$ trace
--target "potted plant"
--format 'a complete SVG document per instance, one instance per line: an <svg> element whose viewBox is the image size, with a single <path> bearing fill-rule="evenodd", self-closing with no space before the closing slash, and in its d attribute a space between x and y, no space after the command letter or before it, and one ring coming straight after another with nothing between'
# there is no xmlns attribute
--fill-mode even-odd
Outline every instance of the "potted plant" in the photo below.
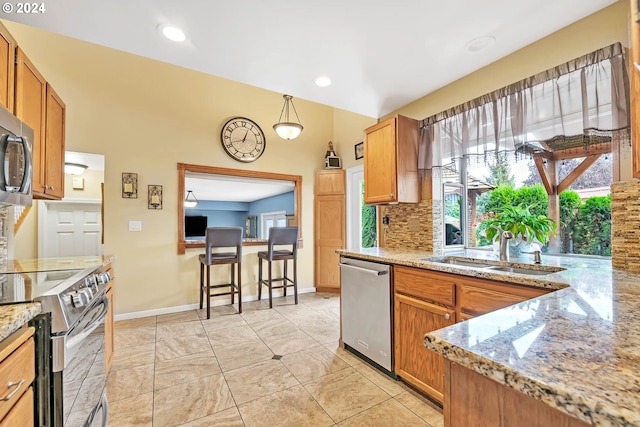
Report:
<svg viewBox="0 0 640 427"><path fill-rule="evenodd" d="M484 228L486 237L490 242L494 242L499 239L499 230L512 232L514 237L509 244L511 252L516 254L527 248L533 243L538 242L540 247L548 243L551 236L555 235L555 221L544 215L532 214L530 210L535 205L527 206L520 205L516 206L505 206L493 213L480 224Z"/></svg>

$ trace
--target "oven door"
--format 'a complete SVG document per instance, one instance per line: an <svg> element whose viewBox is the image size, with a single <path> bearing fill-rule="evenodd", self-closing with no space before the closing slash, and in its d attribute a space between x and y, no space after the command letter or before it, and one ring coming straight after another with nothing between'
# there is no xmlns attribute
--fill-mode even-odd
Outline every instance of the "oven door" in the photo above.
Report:
<svg viewBox="0 0 640 427"><path fill-rule="evenodd" d="M108 311L108 301L104 293L93 302L81 318L65 335L54 337L53 375L54 379L54 413L55 425L74 426L107 426L107 411L105 391L106 379L106 371L104 353L104 320ZM59 370L60 365L61 359L63 363L63 369Z"/></svg>

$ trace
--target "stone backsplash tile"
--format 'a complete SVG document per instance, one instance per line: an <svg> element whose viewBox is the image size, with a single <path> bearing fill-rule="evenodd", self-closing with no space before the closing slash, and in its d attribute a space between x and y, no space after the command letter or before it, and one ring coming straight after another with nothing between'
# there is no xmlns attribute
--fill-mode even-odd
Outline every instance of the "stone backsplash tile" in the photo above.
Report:
<svg viewBox="0 0 640 427"><path fill-rule="evenodd" d="M640 181L636 179L635 180L614 183L611 187L612 245L612 265L614 269L637 273L640 273Z"/></svg>
<svg viewBox="0 0 640 427"><path fill-rule="evenodd" d="M384 208L384 213L389 219L389 225L383 226L384 240L383 246L389 248L408 248L440 253L443 247L442 238L442 202L438 200L425 200L416 204L407 204L389 205Z"/></svg>

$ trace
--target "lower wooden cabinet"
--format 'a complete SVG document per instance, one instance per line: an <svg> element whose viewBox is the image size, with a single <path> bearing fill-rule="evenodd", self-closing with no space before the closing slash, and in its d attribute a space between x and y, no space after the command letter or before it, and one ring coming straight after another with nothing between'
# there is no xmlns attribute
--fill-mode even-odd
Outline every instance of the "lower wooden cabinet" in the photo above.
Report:
<svg viewBox="0 0 640 427"><path fill-rule="evenodd" d="M478 278L396 265L394 269L394 348L395 372L405 381L425 393L438 402L443 403L444 381L444 357L424 348L424 335L435 330L451 325L457 321L462 321L531 299L549 292L551 290Z"/></svg>
<svg viewBox="0 0 640 427"><path fill-rule="evenodd" d="M34 405L33 392L31 385L35 377L35 342L33 337L34 329L33 327L19 329L0 343L0 426L34 426Z"/></svg>
<svg viewBox="0 0 640 427"><path fill-rule="evenodd" d="M451 325L455 323L455 310L400 294L395 293L394 308L395 371L401 378L440 402L443 402L444 372L444 358L440 355L425 348L424 343L424 334Z"/></svg>
<svg viewBox="0 0 640 427"><path fill-rule="evenodd" d="M29 387L25 393L20 398L9 412L0 422L0 427L32 426L33 426L35 421L34 416L34 395L32 387Z"/></svg>

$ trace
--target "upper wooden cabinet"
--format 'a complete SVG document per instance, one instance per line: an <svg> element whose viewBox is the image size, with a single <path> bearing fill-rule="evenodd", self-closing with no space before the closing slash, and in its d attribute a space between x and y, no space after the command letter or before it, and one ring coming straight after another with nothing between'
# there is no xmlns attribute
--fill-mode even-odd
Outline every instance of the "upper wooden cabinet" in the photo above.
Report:
<svg viewBox="0 0 640 427"><path fill-rule="evenodd" d="M32 185L34 198L61 199L64 194L65 104L46 81L20 48L16 48L15 115L34 130L33 153L33 181Z"/></svg>
<svg viewBox="0 0 640 427"><path fill-rule="evenodd" d="M324 170L316 172L314 211L314 228L315 286L318 291L339 291L340 287L339 255L334 251L346 247L346 224L345 171L340 169Z"/></svg>
<svg viewBox="0 0 640 427"><path fill-rule="evenodd" d="M16 42L5 27L0 23L0 105L1 105L12 113L14 112L15 62L15 58Z"/></svg>
<svg viewBox="0 0 640 427"><path fill-rule="evenodd" d="M417 169L418 164L417 159L419 131L419 121L403 116L397 115L366 129L366 136L364 148L365 204L384 204L404 202L409 203L417 203L419 199L419 185Z"/></svg>
<svg viewBox="0 0 640 427"><path fill-rule="evenodd" d="M66 106L61 99L49 84L47 84L46 121L45 146L45 184L44 191L48 198L54 198L61 199L64 195L64 169Z"/></svg>
<svg viewBox="0 0 640 427"><path fill-rule="evenodd" d="M633 161L633 176L640 179L640 13L638 0L630 0L631 8L631 59L629 69L630 78L631 130Z"/></svg>

